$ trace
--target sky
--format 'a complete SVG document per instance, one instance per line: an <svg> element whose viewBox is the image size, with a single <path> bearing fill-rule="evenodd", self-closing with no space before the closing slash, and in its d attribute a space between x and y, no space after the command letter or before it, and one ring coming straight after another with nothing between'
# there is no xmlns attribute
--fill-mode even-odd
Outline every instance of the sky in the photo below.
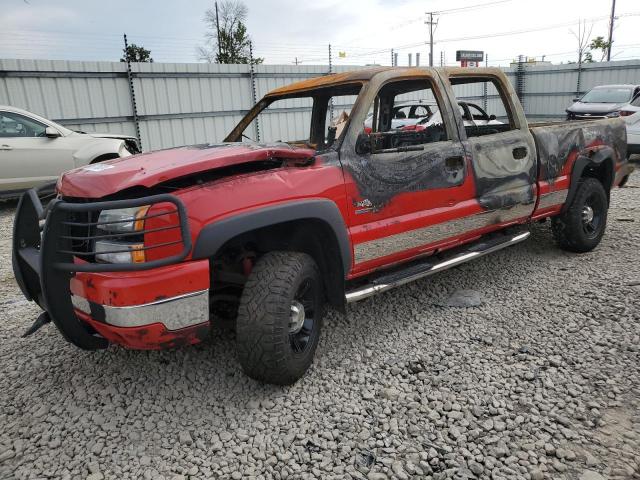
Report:
<svg viewBox="0 0 640 480"><path fill-rule="evenodd" d="M482 50L488 55L488 65L507 65L519 55L560 63L576 60L578 43L574 35L581 19L592 37L607 36L612 0L314 0L244 0L249 10L247 26L257 56L263 57L267 64L327 64L331 43L333 63L349 65L391 64L391 49L398 53L398 65L408 65L408 54L420 53L420 64L428 63L428 39L427 12L441 12L434 17L438 23L435 31L434 62L455 65L455 50ZM150 49L155 62L197 62L196 47L204 44L204 12L215 3L210 0L108 0L0 0L0 58L10 58L118 61L122 53L122 34L127 33L129 41ZM617 0L613 60L640 59L640 0Z"/></svg>

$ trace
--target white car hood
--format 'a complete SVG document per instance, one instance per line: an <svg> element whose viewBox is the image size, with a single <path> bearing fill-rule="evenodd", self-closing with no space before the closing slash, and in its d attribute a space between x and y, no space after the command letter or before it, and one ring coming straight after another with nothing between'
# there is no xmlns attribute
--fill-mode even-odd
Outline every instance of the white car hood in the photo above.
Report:
<svg viewBox="0 0 640 480"><path fill-rule="evenodd" d="M120 134L98 133L93 132L89 133L85 134L87 135L94 138L104 138L121 139L123 140L128 139L133 140L137 140L136 137L131 136L127 135Z"/></svg>

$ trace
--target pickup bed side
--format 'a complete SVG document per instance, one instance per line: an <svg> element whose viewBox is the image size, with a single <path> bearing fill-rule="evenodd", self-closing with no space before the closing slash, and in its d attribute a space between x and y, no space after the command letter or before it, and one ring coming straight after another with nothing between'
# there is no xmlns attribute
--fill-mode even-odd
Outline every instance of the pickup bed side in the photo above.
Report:
<svg viewBox="0 0 640 480"><path fill-rule="evenodd" d="M623 176L628 173L627 158L626 132L623 121L618 119L579 122L568 122L532 124L530 128L535 140L538 153L538 183L539 199L533 218L540 218L563 212L571 202L580 178L584 176L594 177L601 181L608 195L611 188L619 183Z"/></svg>

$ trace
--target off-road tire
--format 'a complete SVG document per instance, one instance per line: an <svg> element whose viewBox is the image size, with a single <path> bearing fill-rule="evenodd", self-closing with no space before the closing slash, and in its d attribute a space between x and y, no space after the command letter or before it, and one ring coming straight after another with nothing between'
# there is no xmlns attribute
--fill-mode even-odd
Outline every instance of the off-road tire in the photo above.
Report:
<svg viewBox="0 0 640 480"><path fill-rule="evenodd" d="M551 225L553 235L560 248L571 252L582 253L593 250L600 242L606 228L608 205L607 195L601 182L594 178L581 178L571 203L565 212L553 218ZM585 207L591 208L593 212L594 226L593 231L589 231L583 218Z"/></svg>
<svg viewBox="0 0 640 480"><path fill-rule="evenodd" d="M307 254L295 252L269 252L258 259L250 274L241 296L236 325L236 338L239 361L245 373L252 378L259 381L278 385L287 385L292 384L302 377L311 364L318 342L325 309L325 299L322 278L314 260ZM310 296L313 306L313 324L304 350L298 352L290 337L290 321L293 302L300 288L311 288L313 292Z"/></svg>

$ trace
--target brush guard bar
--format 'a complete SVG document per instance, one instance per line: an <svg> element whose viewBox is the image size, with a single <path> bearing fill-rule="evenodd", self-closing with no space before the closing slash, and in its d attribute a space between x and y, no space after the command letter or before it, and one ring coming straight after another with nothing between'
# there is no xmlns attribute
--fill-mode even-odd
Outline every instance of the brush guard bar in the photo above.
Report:
<svg viewBox="0 0 640 480"><path fill-rule="evenodd" d="M38 190L32 189L22 195L18 205L14 223L12 261L15 278L24 296L29 300L35 301L46 313L67 340L82 349L91 350L106 348L108 344L107 340L94 334L89 327L76 316L71 298L70 281L75 272L106 272L147 270L180 262L188 256L192 248L191 237L185 207L177 197L169 194L161 194L133 199L82 203L69 202L58 198L53 200L44 208L38 196ZM96 252L75 250L73 242L79 238L71 229L80 225L75 219L79 215L86 214L89 220L83 224L88 229L82 239L90 245L93 239L106 237L103 233L96 234L98 222L91 222L91 214L104 210L137 207L170 202L176 209L163 214L178 214L181 241L183 248L179 254L147 262L109 264L105 263L77 262L77 258L89 258ZM163 245L153 245L142 249L156 248ZM113 238L121 238L122 234L112 234ZM145 234L144 229L135 234Z"/></svg>

